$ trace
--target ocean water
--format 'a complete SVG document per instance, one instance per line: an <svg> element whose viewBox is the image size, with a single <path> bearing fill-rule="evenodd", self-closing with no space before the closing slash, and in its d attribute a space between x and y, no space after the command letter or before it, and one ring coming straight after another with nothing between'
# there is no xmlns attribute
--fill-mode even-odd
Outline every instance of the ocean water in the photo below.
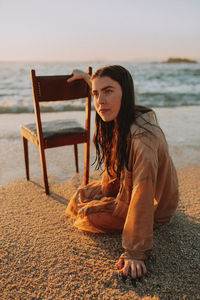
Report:
<svg viewBox="0 0 200 300"><path fill-rule="evenodd" d="M116 62L127 68L133 77L135 86L136 102L141 105L146 105L152 107L174 107L200 105L200 61L196 64L168 64L158 63ZM78 68L84 70L90 65L94 70L110 63L108 62L99 62L59 63L10 63L0 62L0 114L11 113L24 113L33 112L33 105L31 84L30 77L30 70L35 69L37 75L52 75L69 74L74 69ZM83 100L80 100L76 105L73 101L63 102L57 102L53 105L52 103L48 104L43 104L42 110L48 112L54 111L79 110L83 107Z"/></svg>

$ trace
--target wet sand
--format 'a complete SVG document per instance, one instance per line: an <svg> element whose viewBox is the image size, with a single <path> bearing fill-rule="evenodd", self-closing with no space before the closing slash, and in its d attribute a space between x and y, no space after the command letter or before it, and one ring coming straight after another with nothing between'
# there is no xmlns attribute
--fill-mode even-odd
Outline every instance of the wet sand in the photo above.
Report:
<svg viewBox="0 0 200 300"><path fill-rule="evenodd" d="M200 128L199 120L200 110L200 106L165 108L156 108L155 110L160 124L166 136L169 146L170 152L176 166L181 167L190 163L200 165L200 140L199 136ZM20 124L26 124L34 121L34 114L14 114L12 115L6 114L0 116L0 186L14 179L24 178L25 174L22 141L20 134ZM46 157L48 173L54 179L54 183L69 180L75 171L75 166L73 156L73 146L64 147L49 149L46 150ZM40 160L38 150L33 144L29 143L30 161L30 177L41 177L41 171ZM73 118L77 118L84 126L84 112L76 112L69 112L47 113L43 114L43 119L47 120ZM80 172L83 173L84 159L84 146L78 146L79 152ZM95 159L95 150L91 140L91 164ZM91 134L92 138L94 129L94 111L92 111ZM91 170L95 169L91 167Z"/></svg>

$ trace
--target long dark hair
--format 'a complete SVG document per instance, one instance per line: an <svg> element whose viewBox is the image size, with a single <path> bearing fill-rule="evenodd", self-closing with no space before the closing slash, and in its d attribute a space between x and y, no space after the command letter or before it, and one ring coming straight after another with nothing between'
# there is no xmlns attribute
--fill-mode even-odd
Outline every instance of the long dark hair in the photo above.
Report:
<svg viewBox="0 0 200 300"><path fill-rule="evenodd" d="M119 65L111 65L98 69L93 75L91 79L92 80L98 77L102 77L107 76L116 81L120 84L122 91L122 98L120 110L117 117L116 121L104 122L96 112L96 120L95 118L96 126L93 141L95 145L96 149L96 169L99 169L103 162L105 162L105 167L109 175L113 175L113 171L119 179L124 166L128 167L127 142L127 136L130 130L131 124L135 122L136 116L135 96L133 80L131 74L123 67ZM115 150L113 155L113 149Z"/></svg>

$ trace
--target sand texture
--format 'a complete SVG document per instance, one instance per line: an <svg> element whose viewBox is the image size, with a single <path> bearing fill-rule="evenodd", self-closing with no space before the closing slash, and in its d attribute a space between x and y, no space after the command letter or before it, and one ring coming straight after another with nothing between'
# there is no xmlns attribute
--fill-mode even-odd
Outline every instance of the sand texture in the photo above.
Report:
<svg viewBox="0 0 200 300"><path fill-rule="evenodd" d="M113 299L200 299L200 256L199 252L200 238L200 226L199 222L200 214L200 167L191 165L178 170L180 186L180 195L181 199L178 210L171 224L154 231L154 248L151 256L147 261L148 274L141 282L137 281L134 287L129 278L125 283L118 277L115 263L122 252L120 234L110 235L103 234L97 235L79 232L72 226L72 222L65 217L65 209L70 198L82 180L81 176L75 175L71 180L56 184L50 184L51 194L47 197L44 193L40 179L34 179L30 182L20 179L0 187L0 216L1 222L0 245L0 299Z"/></svg>

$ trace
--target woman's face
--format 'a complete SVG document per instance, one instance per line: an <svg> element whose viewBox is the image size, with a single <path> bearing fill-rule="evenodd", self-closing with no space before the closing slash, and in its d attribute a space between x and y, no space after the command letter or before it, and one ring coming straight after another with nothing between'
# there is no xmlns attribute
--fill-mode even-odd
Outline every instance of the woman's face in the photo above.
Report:
<svg viewBox="0 0 200 300"><path fill-rule="evenodd" d="M120 84L116 81L107 76L102 76L104 77L97 77L93 79L92 84L92 96L93 94L95 108L102 120L106 122L111 121L116 119L118 114L120 110L122 97L122 90Z"/></svg>

